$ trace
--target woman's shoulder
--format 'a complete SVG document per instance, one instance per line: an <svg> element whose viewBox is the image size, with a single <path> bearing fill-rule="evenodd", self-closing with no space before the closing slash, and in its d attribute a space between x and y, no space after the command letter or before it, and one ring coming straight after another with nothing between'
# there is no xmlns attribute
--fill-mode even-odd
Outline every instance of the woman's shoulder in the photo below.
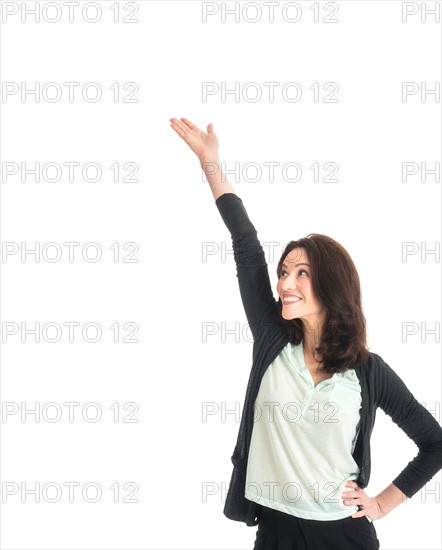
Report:
<svg viewBox="0 0 442 550"><path fill-rule="evenodd" d="M381 357L377 354L368 350L366 351L367 355L367 358L359 364L355 365L354 369L370 368L377 364L378 364L383 361Z"/></svg>
<svg viewBox="0 0 442 550"><path fill-rule="evenodd" d="M375 375L380 372L390 369L389 365L384 361L382 357L378 354L369 350L368 351L368 355L366 361L356 367L355 366L355 370L366 376Z"/></svg>
<svg viewBox="0 0 442 550"><path fill-rule="evenodd" d="M375 383L377 387L390 387L390 389L396 387L400 378L397 372L384 360L382 356L369 350L368 358L366 362L354 370L359 371L360 376Z"/></svg>

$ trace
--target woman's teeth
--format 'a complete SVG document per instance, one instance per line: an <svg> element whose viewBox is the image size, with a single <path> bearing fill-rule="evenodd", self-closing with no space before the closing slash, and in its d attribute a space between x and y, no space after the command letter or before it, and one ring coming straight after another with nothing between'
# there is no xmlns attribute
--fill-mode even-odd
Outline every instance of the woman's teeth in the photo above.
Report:
<svg viewBox="0 0 442 550"><path fill-rule="evenodd" d="M289 299L284 299L284 304L289 305L291 305L295 303L300 301L302 299L298 298L287 298Z"/></svg>

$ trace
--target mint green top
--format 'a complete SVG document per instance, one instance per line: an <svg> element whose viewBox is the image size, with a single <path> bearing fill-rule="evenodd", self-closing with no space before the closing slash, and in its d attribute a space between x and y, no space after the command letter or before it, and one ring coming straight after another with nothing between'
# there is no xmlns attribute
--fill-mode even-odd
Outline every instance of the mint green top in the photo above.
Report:
<svg viewBox="0 0 442 550"><path fill-rule="evenodd" d="M337 520L351 515L359 510L357 506L346 506L341 496L343 492L353 490L344 483L358 478L359 468L352 456L360 425L361 388L354 368L342 373L334 373L332 377L321 381L315 386L312 376L304 361L302 340L296 347L290 341L265 371L255 403L255 413L247 466L245 497L260 504L301 518L319 520Z"/></svg>

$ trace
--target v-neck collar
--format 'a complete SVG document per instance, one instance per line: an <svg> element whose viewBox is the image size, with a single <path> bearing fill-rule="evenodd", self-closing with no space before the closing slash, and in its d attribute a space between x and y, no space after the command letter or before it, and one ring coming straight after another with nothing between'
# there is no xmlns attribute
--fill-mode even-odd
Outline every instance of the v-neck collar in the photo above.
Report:
<svg viewBox="0 0 442 550"><path fill-rule="evenodd" d="M313 377L310 371L306 365L303 350L303 339L301 339L301 342L296 346L294 350L297 362L300 368L300 373L304 378L308 384L311 389L318 390L325 386L326 386L335 382L337 377L338 373L335 372L332 377L322 380L315 385Z"/></svg>

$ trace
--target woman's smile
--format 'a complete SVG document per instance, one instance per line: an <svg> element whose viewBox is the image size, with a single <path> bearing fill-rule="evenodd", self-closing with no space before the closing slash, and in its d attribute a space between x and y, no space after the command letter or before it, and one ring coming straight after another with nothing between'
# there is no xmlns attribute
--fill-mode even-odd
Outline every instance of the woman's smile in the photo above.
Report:
<svg viewBox="0 0 442 550"><path fill-rule="evenodd" d="M284 299L283 304L286 305L293 305L301 301L301 300L299 297L298 299L294 299L288 300Z"/></svg>

